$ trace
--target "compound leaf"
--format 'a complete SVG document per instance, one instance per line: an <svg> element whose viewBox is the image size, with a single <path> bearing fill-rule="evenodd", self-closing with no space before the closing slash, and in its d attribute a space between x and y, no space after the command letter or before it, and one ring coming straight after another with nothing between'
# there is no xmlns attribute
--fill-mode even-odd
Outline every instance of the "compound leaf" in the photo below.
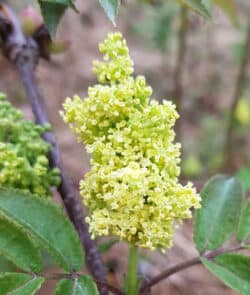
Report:
<svg viewBox="0 0 250 295"><path fill-rule="evenodd" d="M73 226L67 218L63 214L60 209L49 201L36 197L24 192L0 188L0 214L5 216L31 234L41 246L49 251L60 265L68 272L78 271L82 267L83 261L83 253L81 243L77 234Z"/></svg>
<svg viewBox="0 0 250 295"><path fill-rule="evenodd" d="M228 240L236 229L238 225L244 194L241 184L236 178L219 175L212 178L205 186L201 194L202 200L201 209L196 210L194 226L194 238L197 249L201 252L208 250L212 250L216 249L220 246L227 240Z"/></svg>

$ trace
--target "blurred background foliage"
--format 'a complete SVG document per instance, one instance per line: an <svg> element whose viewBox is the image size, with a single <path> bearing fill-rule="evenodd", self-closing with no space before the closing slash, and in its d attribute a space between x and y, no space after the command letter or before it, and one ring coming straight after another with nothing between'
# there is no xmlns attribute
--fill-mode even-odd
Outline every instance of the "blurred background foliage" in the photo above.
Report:
<svg viewBox="0 0 250 295"><path fill-rule="evenodd" d="M219 171L233 172L238 170L243 165L248 165L249 151L248 139L250 123L250 102L248 82L249 78L248 64L250 52L247 48L248 37L249 7L248 1L217 1L218 7L208 5L209 1L203 1L213 18L207 21L188 11L187 29L184 37L178 33L182 19L181 8L176 1L154 1L153 5L144 5L141 20L134 23L131 30L143 43L146 49L157 50L162 59L162 63L166 74L167 68L172 67L172 80L175 69L178 64L178 47L184 39L186 48L184 62L181 66L182 77L180 81L182 90L182 134L181 139L184 151L183 158L183 177L205 179L210 175ZM171 98L175 101L176 97L172 97L175 81L165 89L166 75L159 83L158 89L161 88L161 96ZM233 129L230 133L233 154L230 153L230 163L225 163L228 159L226 143L227 139L227 128L230 120L233 121ZM235 99L233 118L230 114L232 104ZM242 63L246 65L242 70ZM150 1L140 1L144 3Z"/></svg>

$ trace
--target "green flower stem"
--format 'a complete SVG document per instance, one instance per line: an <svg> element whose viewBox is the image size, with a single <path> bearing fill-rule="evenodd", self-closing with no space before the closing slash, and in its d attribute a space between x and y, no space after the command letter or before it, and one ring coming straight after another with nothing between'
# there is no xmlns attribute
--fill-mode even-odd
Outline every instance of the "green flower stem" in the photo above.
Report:
<svg viewBox="0 0 250 295"><path fill-rule="evenodd" d="M130 246L129 253L128 275L127 278L127 295L137 295L138 288L137 283L137 273L138 255L138 248L135 246Z"/></svg>

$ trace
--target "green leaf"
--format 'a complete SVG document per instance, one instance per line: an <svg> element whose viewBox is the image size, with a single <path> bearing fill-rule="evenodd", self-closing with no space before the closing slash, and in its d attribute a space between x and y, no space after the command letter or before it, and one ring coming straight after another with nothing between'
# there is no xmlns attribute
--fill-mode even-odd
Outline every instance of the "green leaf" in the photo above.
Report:
<svg viewBox="0 0 250 295"><path fill-rule="evenodd" d="M73 285L73 281L68 279L63 279L61 280L57 283L56 288L54 292L54 295L73 295L72 293Z"/></svg>
<svg viewBox="0 0 250 295"><path fill-rule="evenodd" d="M17 288L21 285L26 283L30 278L30 276L25 274L15 273L0 273L0 295L5 295L10 291Z"/></svg>
<svg viewBox="0 0 250 295"><path fill-rule="evenodd" d="M39 3L42 15L47 28L51 35L51 36L55 36L58 25L61 19L64 14L67 7L63 5L53 4L55 3L49 3L41 1L39 1Z"/></svg>
<svg viewBox="0 0 250 295"><path fill-rule="evenodd" d="M203 258L201 259L204 266L210 271L224 282L228 286L235 290L240 292L245 295L250 295L250 258L242 255L236 254L224 254L215 258L213 262L207 260Z"/></svg>
<svg viewBox="0 0 250 295"><path fill-rule="evenodd" d="M189 8L193 10L199 14L205 17L206 18L210 18L210 14L208 8L207 9L208 5L206 4L204 4L202 0L176 0L178 1L183 5L188 7Z"/></svg>
<svg viewBox="0 0 250 295"><path fill-rule="evenodd" d="M75 0L39 0L40 2L44 2L51 3L59 5L63 5L67 7L71 7L72 9L77 10L75 4L74 5Z"/></svg>
<svg viewBox="0 0 250 295"><path fill-rule="evenodd" d="M113 24L114 26L115 24L115 20L117 16L121 0L99 0L100 3L104 10L106 14Z"/></svg>
<svg viewBox="0 0 250 295"><path fill-rule="evenodd" d="M238 178L241 182L245 190L250 190L250 167L243 167L245 168L241 168L236 174L236 178Z"/></svg>
<svg viewBox="0 0 250 295"><path fill-rule="evenodd" d="M74 281L66 279L64 279L58 282L54 295L99 295L96 285L92 279L88 276L80 276L80 277L74 280Z"/></svg>
<svg viewBox="0 0 250 295"><path fill-rule="evenodd" d="M51 268L56 266L57 264L55 260L48 251L47 251L43 249L41 250L42 262L42 269L47 268Z"/></svg>
<svg viewBox="0 0 250 295"><path fill-rule="evenodd" d="M32 295L36 293L36 291L40 289L42 284L45 282L44 278L40 277L36 277L31 279L22 286L19 287L19 288L12 291L7 294L10 295Z"/></svg>
<svg viewBox="0 0 250 295"><path fill-rule="evenodd" d="M0 273L3 272L11 272L16 271L16 266L4 257L2 256L0 256Z"/></svg>
<svg viewBox="0 0 250 295"><path fill-rule="evenodd" d="M44 281L44 278L40 277L33 277L29 275L17 273L3 273L1 274L0 275L0 295L33 295L40 288Z"/></svg>
<svg viewBox="0 0 250 295"><path fill-rule="evenodd" d="M22 230L14 224L9 221L5 219L1 215L0 220L0 253L4 256L18 267L24 270L34 272L40 272L42 264L41 260L41 256L39 251L37 247L27 234Z"/></svg>
<svg viewBox="0 0 250 295"><path fill-rule="evenodd" d="M98 252L100 253L104 253L111 249L113 246L114 245L119 242L119 239L111 239L111 240L104 242L98 245Z"/></svg>
<svg viewBox="0 0 250 295"><path fill-rule="evenodd" d="M239 218L244 194L240 183L236 178L232 177L231 178L221 175L219 175L212 178L205 186L201 193L202 199L201 209L196 210L194 225L194 238L197 249L201 252L205 250L212 250L216 249L229 239L238 225Z"/></svg>
<svg viewBox="0 0 250 295"><path fill-rule="evenodd" d="M239 224L237 237L239 241L245 240L250 238L250 200L249 200L246 205L242 211L240 218Z"/></svg>
<svg viewBox="0 0 250 295"><path fill-rule="evenodd" d="M234 0L212 0L212 2L222 10L229 18L233 25L238 25L238 16L236 7L235 2Z"/></svg>
<svg viewBox="0 0 250 295"><path fill-rule="evenodd" d="M38 0L40 7L44 20L45 23L51 35L53 36L56 34L56 30L61 19L65 12L68 7L70 7L76 10L76 8L73 1L71 0Z"/></svg>
<svg viewBox="0 0 250 295"><path fill-rule="evenodd" d="M34 236L41 246L49 251L61 266L64 269L69 272L77 271L82 267L83 261L83 253L81 243L73 226L67 218L63 214L59 208L54 205L49 201L31 195L23 192L5 189L0 189L0 213L7 217L12 221L19 225L24 229Z"/></svg>

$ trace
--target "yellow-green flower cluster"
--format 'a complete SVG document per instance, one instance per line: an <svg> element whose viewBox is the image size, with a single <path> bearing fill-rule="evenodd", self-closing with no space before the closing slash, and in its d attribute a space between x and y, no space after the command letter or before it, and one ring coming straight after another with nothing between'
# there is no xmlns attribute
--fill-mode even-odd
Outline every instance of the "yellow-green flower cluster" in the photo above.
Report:
<svg viewBox="0 0 250 295"><path fill-rule="evenodd" d="M120 34L109 34L108 38L104 42L100 44L99 48L100 52L104 54L104 59L102 62L98 61L94 61L94 68L93 70L96 75L99 82L102 83L108 83L113 84L117 82L121 82L127 80L133 72L133 62L130 57L128 48L124 39L122 39Z"/></svg>
<svg viewBox="0 0 250 295"><path fill-rule="evenodd" d="M50 169L47 157L47 154L51 146L41 138L42 133L48 130L49 126L40 126L28 121L24 120L23 115L20 111L12 107L3 94L0 94L0 186L3 187L19 189L31 192L31 193L40 197L49 197L51 194L50 190L51 186L57 186L60 182L59 169Z"/></svg>
<svg viewBox="0 0 250 295"><path fill-rule="evenodd" d="M200 198L190 183L183 187L178 181L180 157L180 145L174 143L175 133L172 129L178 116L174 105L168 101L164 101L162 105L150 98L152 91L142 76L132 77L133 70L131 61L125 41L119 33L109 34L107 39L100 45L100 49L104 56L104 62L94 62L94 70L100 83L88 89L88 97L83 100L76 96L72 99L68 98L64 105L65 112L63 115L64 119L78 136L80 141L85 143L88 152L92 154L91 165L92 169L81 183L81 192L84 203L90 210L90 215L87 219L93 238L99 235L116 235L121 239L138 246L154 249L159 248L163 249L172 245L173 232L176 225L184 218L191 218L191 207L199 207Z"/></svg>

